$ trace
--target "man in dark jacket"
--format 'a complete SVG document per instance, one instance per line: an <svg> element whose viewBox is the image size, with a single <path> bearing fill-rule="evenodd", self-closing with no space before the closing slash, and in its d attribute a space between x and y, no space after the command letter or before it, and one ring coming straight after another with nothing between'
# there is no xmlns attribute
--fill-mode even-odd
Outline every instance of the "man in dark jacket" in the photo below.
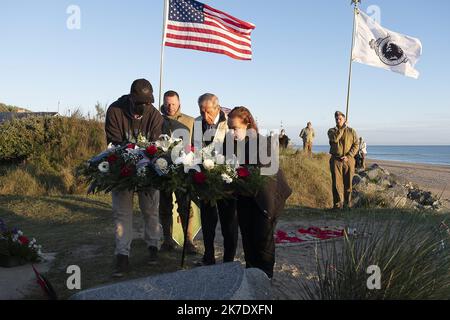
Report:
<svg viewBox="0 0 450 320"><path fill-rule="evenodd" d="M286 134L286 133L284 129L282 129L279 138L279 144L281 149L287 149L289 147L290 139Z"/></svg>
<svg viewBox="0 0 450 320"><path fill-rule="evenodd" d="M105 128L108 144L121 145L132 143L137 143L140 139L145 138L149 141L156 141L162 133L163 117L154 107L153 89L149 81L141 79L133 82L130 94L122 97L111 105L107 112ZM116 255L116 268L113 277L122 277L128 270L130 249L133 236L133 203L134 193L127 191L114 191L112 195L112 204L115 223ZM157 190L151 189L138 194L140 207L144 220L144 238L148 247L150 256L149 263L154 265L157 261L158 245L160 229L158 218L159 194Z"/></svg>
<svg viewBox="0 0 450 320"><path fill-rule="evenodd" d="M216 264L214 242L216 229L219 219L224 242L224 251L223 262L233 262L236 254L238 239L238 224L236 210L236 200L219 200L215 206L202 201L200 205L202 230L205 249L203 258L198 265L211 265ZM197 131L193 134L194 144L196 148L204 148L204 150L217 151L217 148L222 146L228 130L227 117L225 113L220 107L218 98L213 94L206 94L201 96L198 101L201 116L197 118L194 127Z"/></svg>

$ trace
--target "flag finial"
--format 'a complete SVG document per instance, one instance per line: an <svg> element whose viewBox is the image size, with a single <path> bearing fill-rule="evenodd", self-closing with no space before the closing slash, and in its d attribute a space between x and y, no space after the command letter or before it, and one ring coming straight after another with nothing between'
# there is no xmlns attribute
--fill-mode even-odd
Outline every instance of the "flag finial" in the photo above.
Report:
<svg viewBox="0 0 450 320"><path fill-rule="evenodd" d="M360 5L358 4L361 4L361 0L352 0L351 4L355 6L356 8Z"/></svg>

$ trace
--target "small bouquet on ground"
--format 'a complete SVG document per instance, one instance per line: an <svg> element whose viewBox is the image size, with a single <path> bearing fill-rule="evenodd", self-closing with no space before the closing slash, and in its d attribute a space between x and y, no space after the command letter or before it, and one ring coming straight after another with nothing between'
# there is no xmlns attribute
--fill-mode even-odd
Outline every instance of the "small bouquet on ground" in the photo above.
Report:
<svg viewBox="0 0 450 320"><path fill-rule="evenodd" d="M16 228L11 230L8 229L4 222L0 218L0 267L12 267L31 262L40 262L42 253L41 250L41 245L38 245L36 239L30 239L24 235L22 231Z"/></svg>

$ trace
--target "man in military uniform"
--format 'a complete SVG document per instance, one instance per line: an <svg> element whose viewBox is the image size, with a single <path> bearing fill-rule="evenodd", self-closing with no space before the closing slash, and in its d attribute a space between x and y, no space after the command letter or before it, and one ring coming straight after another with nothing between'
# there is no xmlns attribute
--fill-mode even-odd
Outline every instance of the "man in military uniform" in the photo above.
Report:
<svg viewBox="0 0 450 320"><path fill-rule="evenodd" d="M307 153L308 156L312 156L312 152L313 144L315 137L315 132L312 126L312 122L308 122L307 127L301 130L300 137L303 141L303 151Z"/></svg>
<svg viewBox="0 0 450 320"><path fill-rule="evenodd" d="M330 163L332 178L333 203L335 209L349 208L351 205L352 183L355 170L355 156L357 155L359 148L359 140L355 130L347 126L346 116L342 112L338 111L335 114L336 126L328 131L328 135L330 144L330 152L331 156Z"/></svg>

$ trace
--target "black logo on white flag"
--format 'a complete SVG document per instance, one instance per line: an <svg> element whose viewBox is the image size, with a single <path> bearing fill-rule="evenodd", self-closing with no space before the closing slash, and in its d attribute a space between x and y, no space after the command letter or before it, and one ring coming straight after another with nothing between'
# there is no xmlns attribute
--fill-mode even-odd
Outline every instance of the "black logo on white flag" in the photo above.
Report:
<svg viewBox="0 0 450 320"><path fill-rule="evenodd" d="M397 66L403 63L405 63L409 60L402 48L392 41L391 36L389 35L385 38L380 38L377 40L370 40L370 47L375 50L376 53L382 62L387 65L392 66Z"/></svg>

